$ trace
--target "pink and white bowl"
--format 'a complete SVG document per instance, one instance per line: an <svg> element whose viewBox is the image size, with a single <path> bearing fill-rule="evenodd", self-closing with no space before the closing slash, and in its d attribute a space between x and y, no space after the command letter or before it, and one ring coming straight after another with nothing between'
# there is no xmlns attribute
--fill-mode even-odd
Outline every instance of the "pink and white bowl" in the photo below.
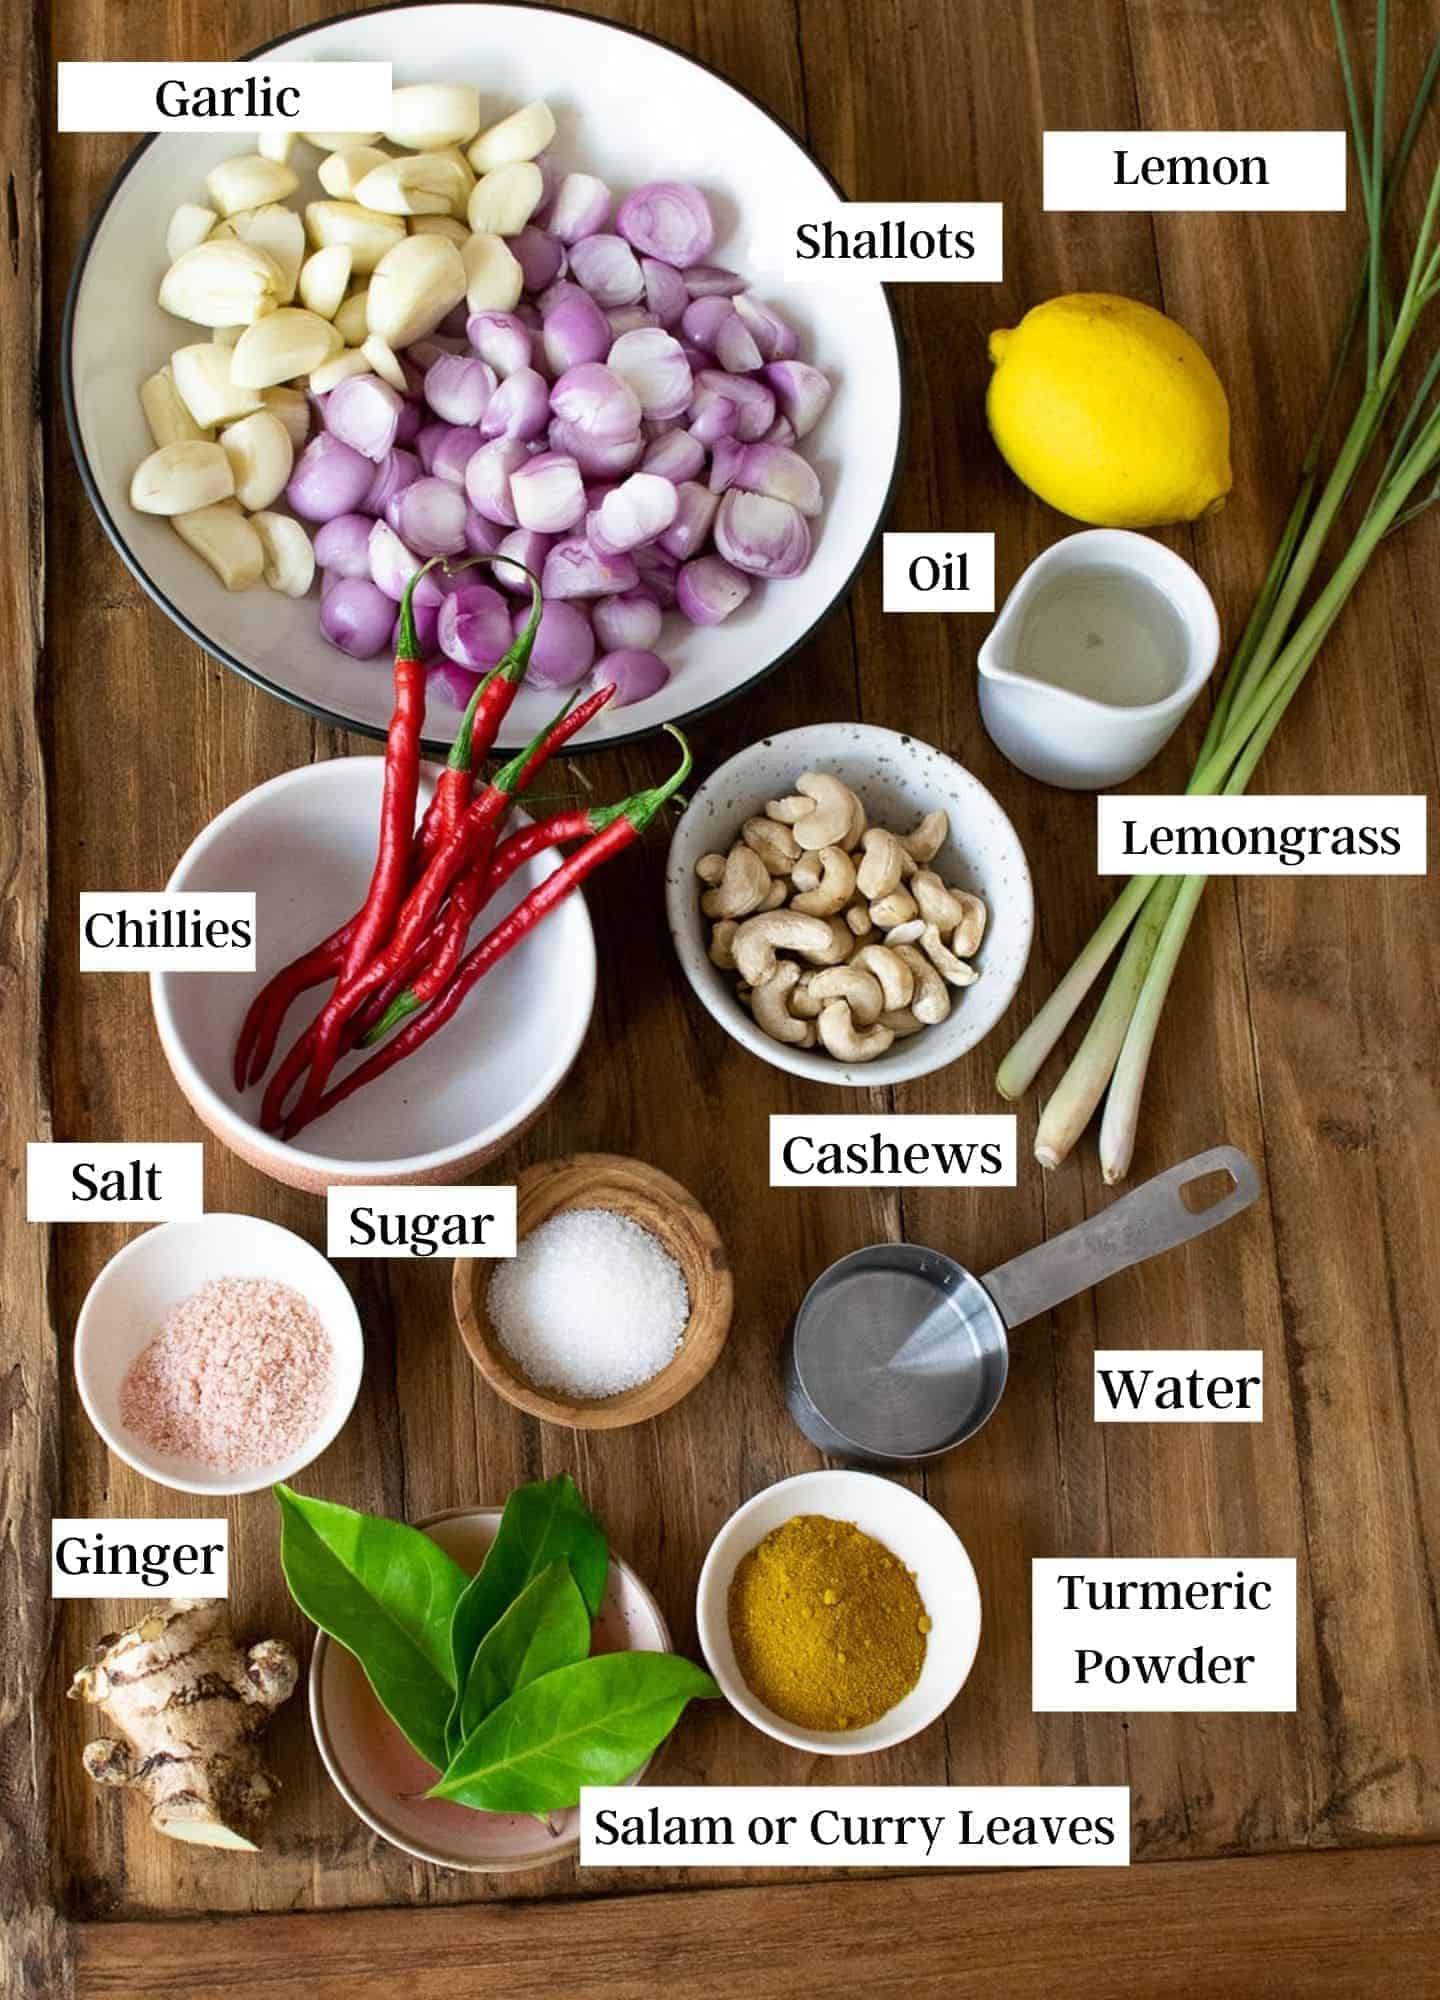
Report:
<svg viewBox="0 0 1440 2000"><path fill-rule="evenodd" d="M333 1442L351 1413L361 1382L364 1358L362 1326L349 1290L332 1264L305 1239L266 1219L240 1214L215 1213L156 1226L131 1240L104 1266L88 1292L75 1328L74 1367L81 1402L92 1425L115 1455L157 1484L185 1493L217 1497L252 1492L297 1475ZM291 1288L307 1300L329 1335L332 1353L331 1387L321 1416L301 1447L249 1470L225 1472L150 1447L121 1418L121 1389L130 1367L160 1331L168 1312L211 1280L266 1279Z"/></svg>
<svg viewBox="0 0 1440 2000"><path fill-rule="evenodd" d="M363 1088L288 1144L258 1123L264 1085L238 1092L231 1074L233 1049L251 999L267 978L349 918L364 899L374 862L383 760L370 756L329 760L284 774L243 795L205 828L186 851L166 887L172 892L249 891L256 895L257 969L151 973L152 1007L166 1062L198 1117L231 1151L276 1180L318 1194L336 1185L457 1183L515 1143L564 1081L588 1030L597 982L594 936L582 894L567 898L482 979L452 1020L413 1055ZM483 916L484 928L508 912L557 862L553 849L521 867ZM322 986L292 1006L276 1049L279 1059L329 995Z"/></svg>
<svg viewBox="0 0 1440 2000"><path fill-rule="evenodd" d="M488 1813L423 1796L438 1778L381 1708L358 1661L342 1646L320 1633L309 1666L309 1706L317 1746L332 1782L356 1815L392 1846L435 1866L470 1872L510 1872L542 1866L575 1854L579 1844L579 1807L542 1822L529 1815ZM607 1590L595 1628L592 1651L671 1651L669 1628L652 1594L631 1568L612 1553ZM501 1508L452 1509L416 1523L469 1572L477 1571L497 1531ZM624 1782L638 1783L652 1759Z"/></svg>

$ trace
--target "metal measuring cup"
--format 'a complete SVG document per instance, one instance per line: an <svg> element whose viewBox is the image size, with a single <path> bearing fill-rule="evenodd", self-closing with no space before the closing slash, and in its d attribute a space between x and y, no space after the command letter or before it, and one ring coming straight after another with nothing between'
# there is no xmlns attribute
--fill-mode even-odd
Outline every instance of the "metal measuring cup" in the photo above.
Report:
<svg viewBox="0 0 1440 2000"><path fill-rule="evenodd" d="M787 1403L799 1427L823 1452L848 1461L884 1465L910 1464L937 1457L972 1437L994 1412L1008 1376L1008 1332L1111 1275L1202 1235L1250 1206L1260 1190L1251 1162L1235 1147L1219 1146L1170 1168L1086 1221L977 1278L950 1257L906 1242L871 1246L839 1259L811 1285L784 1344L782 1367ZM1186 1188L1220 1172L1228 1176L1229 1191L1194 1210L1181 1197Z"/></svg>

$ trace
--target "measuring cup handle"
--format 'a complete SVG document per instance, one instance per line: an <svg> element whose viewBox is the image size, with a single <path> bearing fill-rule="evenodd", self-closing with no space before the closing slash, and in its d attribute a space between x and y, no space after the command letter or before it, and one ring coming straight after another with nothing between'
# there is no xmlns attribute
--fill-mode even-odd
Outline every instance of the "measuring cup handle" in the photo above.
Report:
<svg viewBox="0 0 1440 2000"><path fill-rule="evenodd" d="M1259 1179L1249 1159L1236 1148L1220 1145L1166 1170L1088 1220L985 1274L980 1280L1011 1329L1124 1269L1205 1234L1249 1206L1259 1193ZM1181 1198L1185 1187L1218 1172L1230 1175L1230 1191L1199 1211L1190 1209Z"/></svg>

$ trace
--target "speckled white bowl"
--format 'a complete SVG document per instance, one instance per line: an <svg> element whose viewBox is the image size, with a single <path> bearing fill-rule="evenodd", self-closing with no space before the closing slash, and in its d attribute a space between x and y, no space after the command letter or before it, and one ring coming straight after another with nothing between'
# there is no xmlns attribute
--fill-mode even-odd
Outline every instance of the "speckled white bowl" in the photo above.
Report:
<svg viewBox="0 0 1440 2000"><path fill-rule="evenodd" d="M949 756L913 737L864 723L830 723L809 726L763 739L732 757L699 788L674 832L667 867L666 895L670 929L686 977L709 1012L729 1034L766 1062L798 1075L839 1086L878 1088L927 1075L948 1065L979 1043L1005 1013L1024 973L1033 934L1033 896L1029 870L1015 829L989 790ZM735 997L736 975L718 970L708 959L709 922L701 916L696 862L709 851L728 851L746 818L762 813L767 801L787 794L807 768L832 772L859 794L870 821L906 833L924 813L940 806L950 815L950 835L932 865L946 880L982 896L990 913L976 962L979 981L955 995L948 1019L892 1046L886 1054L868 1063L847 1066L824 1051L797 1049L772 1039L757 1026Z"/></svg>
<svg viewBox="0 0 1440 2000"><path fill-rule="evenodd" d="M333 1783L354 1812L389 1844L435 1866L469 1872L508 1872L547 1864L574 1854L580 1845L578 1807L543 1822L529 1815L479 1812L451 1801L424 1797L437 1776L382 1710L356 1658L322 1633L311 1656L308 1701L316 1742ZM669 1629L651 1592L628 1565L612 1554L606 1595L595 1628L593 1652L672 1651ZM471 1573L478 1569L498 1529L501 1508L457 1508L418 1522L446 1552ZM638 1783L652 1759L624 1782Z"/></svg>

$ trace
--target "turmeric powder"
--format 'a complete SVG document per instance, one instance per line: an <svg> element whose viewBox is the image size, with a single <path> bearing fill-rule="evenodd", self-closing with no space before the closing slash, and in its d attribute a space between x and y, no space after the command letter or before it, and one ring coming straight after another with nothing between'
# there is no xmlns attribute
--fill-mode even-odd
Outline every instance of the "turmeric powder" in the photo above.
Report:
<svg viewBox="0 0 1440 2000"><path fill-rule="evenodd" d="M751 1692L778 1716L796 1726L821 1731L857 1729L882 1717L916 1685L924 1662L930 1622L912 1574L889 1549L851 1523L818 1515L797 1515L766 1536L737 1566L728 1596L728 1620L738 1668Z"/></svg>

